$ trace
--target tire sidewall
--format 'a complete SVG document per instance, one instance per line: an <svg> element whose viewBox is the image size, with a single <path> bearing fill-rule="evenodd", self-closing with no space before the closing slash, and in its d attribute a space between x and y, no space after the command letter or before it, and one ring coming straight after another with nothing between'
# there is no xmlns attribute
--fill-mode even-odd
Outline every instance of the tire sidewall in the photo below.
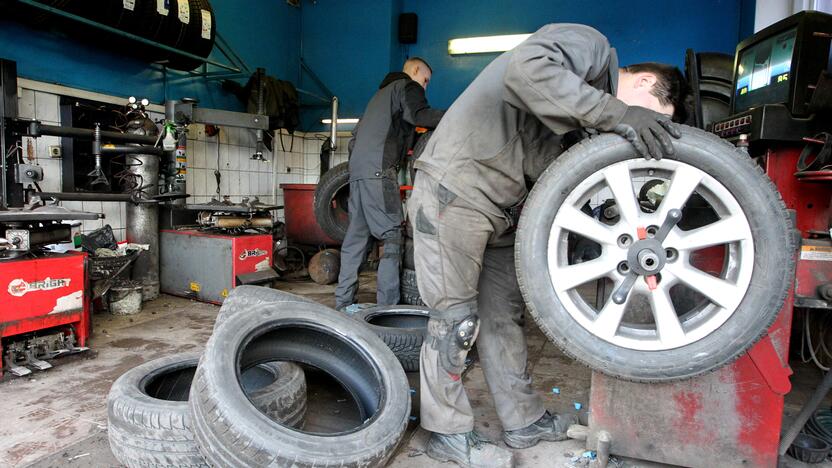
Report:
<svg viewBox="0 0 832 468"><path fill-rule="evenodd" d="M719 328L699 341L676 349L655 352L637 351L614 345L592 335L572 318L557 298L548 269L548 246L550 230L557 210L566 198L586 177L613 163L635 158L629 142L614 135L604 135L579 144L552 163L538 181L527 201L520 221L516 244L517 270L524 296L532 314L553 341L567 352L590 366L612 376L631 380L660 381L691 377L730 362L757 340L776 317L782 305L794 268L793 238L782 201L771 183L748 157L729 144L699 130L683 127L683 138L674 141L675 155L669 158L693 165L721 182L737 200L744 211L752 231L755 251L754 269L746 295L730 318Z"/></svg>

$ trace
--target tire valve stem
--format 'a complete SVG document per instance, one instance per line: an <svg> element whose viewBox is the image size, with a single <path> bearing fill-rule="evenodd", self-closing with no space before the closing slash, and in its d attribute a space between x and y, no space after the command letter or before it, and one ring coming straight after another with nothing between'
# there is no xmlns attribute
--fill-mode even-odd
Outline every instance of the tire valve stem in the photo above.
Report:
<svg viewBox="0 0 832 468"><path fill-rule="evenodd" d="M658 285L657 279L656 275L650 275L645 277L645 280L650 291L657 289Z"/></svg>

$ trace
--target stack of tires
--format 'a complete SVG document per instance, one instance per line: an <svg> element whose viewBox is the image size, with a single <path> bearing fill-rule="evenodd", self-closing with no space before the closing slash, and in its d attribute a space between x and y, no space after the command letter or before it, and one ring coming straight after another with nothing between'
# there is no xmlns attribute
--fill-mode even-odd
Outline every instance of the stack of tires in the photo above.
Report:
<svg viewBox="0 0 832 468"><path fill-rule="evenodd" d="M384 342L370 328L327 307L284 292L253 286L236 287L224 303L203 354L173 356L146 363L125 373L113 384L108 401L109 439L116 458L128 467L147 466L189 467L198 466L248 467L271 466L332 466L355 467L384 466L401 440L410 415L409 383L400 363ZM362 423L335 433L304 432L304 414L306 410L306 386L301 368L297 363L319 370L339 382L354 399Z"/></svg>

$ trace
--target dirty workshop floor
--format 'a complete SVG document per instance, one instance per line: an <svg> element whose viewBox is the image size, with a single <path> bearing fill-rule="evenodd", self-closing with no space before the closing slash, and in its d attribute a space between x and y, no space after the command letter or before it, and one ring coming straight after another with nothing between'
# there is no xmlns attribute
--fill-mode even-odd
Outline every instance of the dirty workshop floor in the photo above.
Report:
<svg viewBox="0 0 832 468"><path fill-rule="evenodd" d="M201 350L210 335L218 307L166 295L145 305L141 314L126 318L96 313L90 352L54 361L53 368L26 378L6 378L0 385L0 467L113 467L119 465L110 452L107 439L106 398L112 382L129 368L158 357L180 352ZM584 423L590 383L590 371L557 351L534 326L529 325L529 359L536 386L543 394L548 408L554 411L574 411L575 403L582 403L581 415ZM583 452L583 443L575 440L555 443L541 443L536 447L516 452L519 467L573 467L572 457ZM493 440L499 440L501 430L480 368L475 364L465 377L468 394L476 413L477 429ZM456 465L435 462L422 454L427 434L412 423L390 466L398 468L423 467L451 467ZM334 306L333 286L320 286L310 282L280 282L277 287ZM796 389L788 398L787 415L795 413L816 383L820 373L807 369L797 373ZM363 275L359 301L374 302L374 276ZM637 467L661 466L649 463L626 461L624 466ZM793 461L789 466L797 467L805 465ZM813 466L832 467L831 462ZM561 393L553 394L552 387L557 387Z"/></svg>

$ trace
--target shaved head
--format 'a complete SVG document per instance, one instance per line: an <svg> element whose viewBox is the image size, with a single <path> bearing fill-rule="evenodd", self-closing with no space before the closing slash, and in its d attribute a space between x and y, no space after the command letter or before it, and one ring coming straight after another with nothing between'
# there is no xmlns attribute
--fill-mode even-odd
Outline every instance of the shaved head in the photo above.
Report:
<svg viewBox="0 0 832 468"><path fill-rule="evenodd" d="M418 57L412 57L406 61L403 67L403 72L410 76L415 81L421 85L425 90L432 76L432 69L425 60Z"/></svg>

